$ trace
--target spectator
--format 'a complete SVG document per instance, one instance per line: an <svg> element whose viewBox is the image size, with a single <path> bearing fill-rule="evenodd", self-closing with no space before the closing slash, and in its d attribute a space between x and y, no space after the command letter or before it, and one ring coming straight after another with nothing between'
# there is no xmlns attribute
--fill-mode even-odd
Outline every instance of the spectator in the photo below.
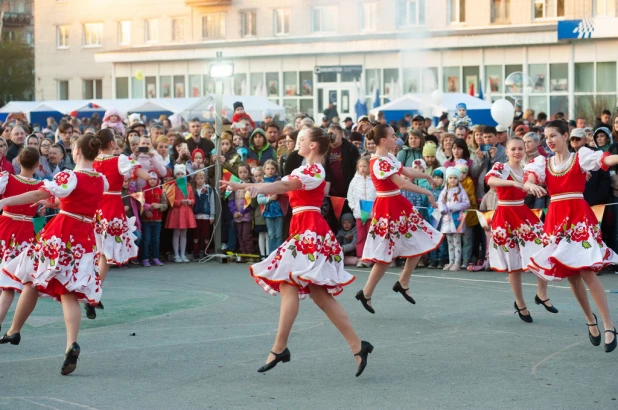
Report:
<svg viewBox="0 0 618 410"><path fill-rule="evenodd" d="M356 172L356 163L359 159L360 155L356 147L351 143L342 137L345 135L343 129L338 125L334 124L329 127L328 131L333 134L334 138L331 141L328 159L328 170L332 175L330 191L330 196L346 197L348 188Z"/></svg>
<svg viewBox="0 0 618 410"><path fill-rule="evenodd" d="M471 168L473 175L476 175L477 180L476 193L479 198L483 197L486 191L484 182L486 173L490 170L496 162L506 163L508 161L505 147L501 145L498 141L496 128L491 126L486 126L483 131L484 146L489 148L487 151L479 150Z"/></svg>
<svg viewBox="0 0 618 410"><path fill-rule="evenodd" d="M231 194L228 205L233 217L237 232L240 246L240 253L245 254L254 254L254 245L252 235L252 226L254 209L252 205L254 200L249 205L245 205L245 189L239 189ZM242 183L252 183L250 167L246 164L241 164L238 168L239 178Z"/></svg>
<svg viewBox="0 0 618 410"><path fill-rule="evenodd" d="M528 132L523 137L525 149L525 154L524 163L528 163L538 156L542 155L546 156L544 151L541 149L540 135L534 132Z"/></svg>
<svg viewBox="0 0 618 410"><path fill-rule="evenodd" d="M267 160L271 159L276 161L276 154L274 150L268 142L265 132L260 128L256 128L252 134L250 140L250 144L247 157L247 162L252 167L259 166L263 166Z"/></svg>
<svg viewBox="0 0 618 410"><path fill-rule="evenodd" d="M409 132L407 141L405 145L401 151L397 155L397 159L401 162L403 166L407 167L411 167L413 162L418 159L423 159L423 148L425 141L423 133L417 129L414 129Z"/></svg>
<svg viewBox="0 0 618 410"><path fill-rule="evenodd" d="M425 131L424 128L424 117L420 115L416 115L413 119L411 125L411 130L416 130L422 133Z"/></svg>
<svg viewBox="0 0 618 410"><path fill-rule="evenodd" d="M455 137L458 138L462 139L467 142L468 139L469 129L467 126L463 125L458 125L455 129Z"/></svg>
<svg viewBox="0 0 618 410"><path fill-rule="evenodd" d="M65 162L66 153L63 146L59 144L53 144L50 148L48 159L49 166L51 171L50 178L52 178L57 174L65 170L66 168L66 160Z"/></svg>
<svg viewBox="0 0 618 410"><path fill-rule="evenodd" d="M140 137L146 134L146 129L145 125L141 122L136 122L131 125L128 131L128 134L130 131L134 131L138 133Z"/></svg>
<svg viewBox="0 0 618 410"><path fill-rule="evenodd" d="M189 260L186 256L187 229L192 229L197 227L193 212L193 207L195 199L193 190L191 186L187 184L187 190L188 196L185 196L176 183L175 186L175 196L173 206L168 213L165 228L174 230L172 244L176 263L189 262ZM186 167L181 164L174 165L174 178L178 179L186 176Z"/></svg>
<svg viewBox="0 0 618 410"><path fill-rule="evenodd" d="M341 215L341 228L337 233L336 238L341 246L344 256L344 265L355 265L359 260L356 255L357 237L357 231L354 218L351 213L345 213Z"/></svg>
<svg viewBox="0 0 618 410"><path fill-rule="evenodd" d="M192 185L195 197L195 202L193 206L193 212L195 216L197 226L193 234L193 257L194 261L198 260L208 252L207 246L211 240L212 232L212 227L215 217L215 199L214 190L208 184L208 175L203 171L195 173L192 179Z"/></svg>
<svg viewBox="0 0 618 410"><path fill-rule="evenodd" d="M502 147L506 147L506 143L508 136L508 128L500 125L497 125L495 129L496 131L496 138L497 144L501 145Z"/></svg>
<svg viewBox="0 0 618 410"><path fill-rule="evenodd" d="M8 150L8 143L4 139L0 138L0 171L9 172L7 173L15 175L14 169L11 162L6 158L6 154Z"/></svg>
<svg viewBox="0 0 618 410"><path fill-rule="evenodd" d="M71 138L73 135L73 127L68 123L62 123L58 128L58 135L61 139L56 143L62 147L65 154L63 159L64 163L64 169L68 169L72 170L76 167L72 157L71 148Z"/></svg>
<svg viewBox="0 0 618 410"><path fill-rule="evenodd" d="M582 117L578 117L576 120L576 128L578 128L582 129L586 128L586 119Z"/></svg>
<svg viewBox="0 0 618 410"><path fill-rule="evenodd" d="M601 127L605 127L609 129L612 129L612 124L610 123L611 117L611 113L610 111L606 109L607 110L603 110L601 116L596 121L594 127L596 129Z"/></svg>
<svg viewBox="0 0 618 410"><path fill-rule="evenodd" d="M279 202L279 197L276 195L266 195L260 194L257 199L259 204L264 206L263 216L267 227L268 239L268 250L271 252L279 247L283 242L283 211ZM277 166L276 162L272 160L267 160L264 166L264 183L273 183L279 180Z"/></svg>
<svg viewBox="0 0 618 410"><path fill-rule="evenodd" d="M221 141L221 150L222 156L219 161L222 161L222 168L232 173L233 175L238 176L238 167L242 162L240 155L237 153L236 148L233 144L229 134L223 134Z"/></svg>
<svg viewBox="0 0 618 410"><path fill-rule="evenodd" d="M385 113L382 111L378 111L377 116L377 122L381 124L386 124L387 122L385 118Z"/></svg>
<svg viewBox="0 0 618 410"><path fill-rule="evenodd" d="M367 116L362 116L358 119L358 123L355 130L364 136L370 131L372 127Z"/></svg>
<svg viewBox="0 0 618 410"><path fill-rule="evenodd" d="M159 137L164 135L165 131L163 126L159 124L156 124L150 127L150 133L149 135L153 143L157 141Z"/></svg>
<svg viewBox="0 0 618 410"><path fill-rule="evenodd" d="M6 155L7 160L11 162L18 156L19 152L24 145L26 134L24 129L20 126L16 126L11 130L10 145L8 151Z"/></svg>
<svg viewBox="0 0 618 410"><path fill-rule="evenodd" d="M306 117L302 119L300 123L301 129L311 128L314 127L315 123L314 123L313 119L309 118L310 117Z"/></svg>
<svg viewBox="0 0 618 410"><path fill-rule="evenodd" d="M159 258L160 241L163 213L168 209L168 200L166 194L160 186L160 179L158 175L155 171L149 171L150 179L148 180L149 188L144 191L144 208L141 216L142 234L143 243L140 252L143 266L159 266L163 265Z"/></svg>
<svg viewBox="0 0 618 410"><path fill-rule="evenodd" d="M191 160L191 154L188 148L188 144L183 137L179 134L177 134L173 144L171 159L172 166L173 165L181 164L184 165Z"/></svg>
<svg viewBox="0 0 618 410"><path fill-rule="evenodd" d="M606 203L610 193L611 184L609 172L602 169L602 168L596 171L590 171L590 178L587 180L584 192L584 198L590 206L593 206ZM585 131L581 128L576 128L571 131L569 143L572 151L576 152L586 144L586 138Z"/></svg>
<svg viewBox="0 0 618 410"><path fill-rule="evenodd" d="M348 133L352 131L352 128L354 124L352 118L350 117L346 117L344 120L344 128Z"/></svg>
<svg viewBox="0 0 618 410"><path fill-rule="evenodd" d="M442 165L452 157L452 152L453 142L455 138L455 135L450 133L445 133L442 138L441 144L438 148L436 154L436 158Z"/></svg>
<svg viewBox="0 0 618 410"><path fill-rule="evenodd" d="M329 102L327 110L326 108L323 113L326 119L327 119L329 123L334 117L338 117L339 115L336 106L333 105L332 102Z"/></svg>
<svg viewBox="0 0 618 410"><path fill-rule="evenodd" d="M264 125L264 129L266 134L266 138L271 147L276 148L278 140L279 140L280 130L279 126L275 123L271 122Z"/></svg>
<svg viewBox="0 0 618 410"><path fill-rule="evenodd" d="M362 147L363 135L357 132L354 131L350 133L349 137L349 141L356 146L361 156L365 153Z"/></svg>
<svg viewBox="0 0 618 410"><path fill-rule="evenodd" d="M607 152L613 143L612 135L608 128L604 127L599 127L601 128L596 129L593 137L597 147L604 152Z"/></svg>
<svg viewBox="0 0 618 410"><path fill-rule="evenodd" d="M297 131L292 131L285 135L285 151L282 155L278 155L278 169L280 173L284 172L284 171L288 157L294 150L299 132Z"/></svg>
<svg viewBox="0 0 618 410"><path fill-rule="evenodd" d="M330 126L330 122L328 118L329 117L324 116L323 118L322 116L322 120L321 127L319 127L327 131L329 124Z"/></svg>
<svg viewBox="0 0 618 410"><path fill-rule="evenodd" d="M516 127L514 134L519 137L523 139L523 138L530 130L528 126L524 124L521 124Z"/></svg>
<svg viewBox="0 0 618 410"><path fill-rule="evenodd" d="M199 148L205 153L211 153L215 148L213 143L211 140L201 137L201 121L197 118L195 118L190 121L189 127L190 131L190 137L187 141L187 145L189 152L192 152L194 149Z"/></svg>
<svg viewBox="0 0 618 410"><path fill-rule="evenodd" d="M548 118L547 114L543 112L539 112L536 119L536 124L534 124L538 127L544 127L548 120Z"/></svg>
<svg viewBox="0 0 618 410"><path fill-rule="evenodd" d="M371 219L369 216L363 224L362 219L362 215L360 207L360 200L374 202L376 198L376 190L370 175L369 168L369 159L362 158L357 161L357 170L355 175L348 188L347 200L350 207L356 220L356 228L357 236L356 255L358 258L357 267L370 267L371 264L362 262L361 259L368 232L371 225Z"/></svg>

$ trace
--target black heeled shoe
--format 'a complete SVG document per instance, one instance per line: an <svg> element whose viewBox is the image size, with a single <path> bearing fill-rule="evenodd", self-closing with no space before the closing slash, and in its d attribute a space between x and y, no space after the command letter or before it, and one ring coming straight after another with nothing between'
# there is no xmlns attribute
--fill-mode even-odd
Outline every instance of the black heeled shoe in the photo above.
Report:
<svg viewBox="0 0 618 410"><path fill-rule="evenodd" d="M365 298L363 291L364 290L359 290L356 295L356 299L360 301L365 309L371 313L375 315L375 311L367 302L372 299L370 298Z"/></svg>
<svg viewBox="0 0 618 410"><path fill-rule="evenodd" d="M291 358L291 354L287 347L282 352L278 354L274 352L269 352L272 353L275 357L275 359L261 367L256 371L261 373L270 370L276 366L279 362L283 362L284 363L289 362Z"/></svg>
<svg viewBox="0 0 618 410"><path fill-rule="evenodd" d="M393 287L393 291L397 293L401 293L404 298L409 302L412 304L416 303L414 299L409 295L405 292L409 290L410 289L403 288L400 282L398 280Z"/></svg>
<svg viewBox="0 0 618 410"><path fill-rule="evenodd" d="M99 301L99 303L94 307L97 309L104 310L104 307L101 301Z"/></svg>
<svg viewBox="0 0 618 410"><path fill-rule="evenodd" d="M618 334L615 327L614 328L613 330L605 330L605 333L609 332L614 334L614 338L611 343L607 344L608 343L605 343L604 348L606 353L612 352L617 346L617 340L616 338Z"/></svg>
<svg viewBox="0 0 618 410"><path fill-rule="evenodd" d="M85 302L84 307L86 314L86 316L87 318L92 320L96 319L96 314L95 307L88 303L86 303Z"/></svg>
<svg viewBox="0 0 618 410"><path fill-rule="evenodd" d="M372 353L374 347L370 343L365 341L361 341L361 350L353 356L360 356L361 360L356 373L356 377L359 377L363 372L367 364L367 359L369 354Z"/></svg>
<svg viewBox="0 0 618 410"><path fill-rule="evenodd" d="M73 342L69 350L66 352L65 357L61 371L61 375L67 375L73 372L76 368L77 363L80 352L80 346L75 342Z"/></svg>
<svg viewBox="0 0 618 410"><path fill-rule="evenodd" d="M589 337L589 338L591 342L594 346L599 346L601 342L601 335L600 330L598 327L598 320L595 314L593 313L594 318L595 316L595 323L593 324L587 324L588 327L596 327L599 332L598 336L593 336L590 331L590 329L588 329Z"/></svg>
<svg viewBox="0 0 618 410"><path fill-rule="evenodd" d="M530 313L528 315L524 315L520 312L527 309L526 307L520 308L518 308L516 300L514 303L514 307L516 310L516 312L513 312L518 314L520 319L525 322L530 323L534 322L533 321L533 320Z"/></svg>
<svg viewBox="0 0 618 410"><path fill-rule="evenodd" d="M9 336L10 335L6 334L0 338L0 344L5 344L9 343L13 345L19 345L21 338L20 334L19 332Z"/></svg>
<svg viewBox="0 0 618 410"><path fill-rule="evenodd" d="M543 305L545 309L549 312L554 313L558 313L558 309L554 306L550 306L546 305L546 302L550 301L548 300L550 299L542 300L537 296L539 295L535 295L535 303L538 305Z"/></svg>

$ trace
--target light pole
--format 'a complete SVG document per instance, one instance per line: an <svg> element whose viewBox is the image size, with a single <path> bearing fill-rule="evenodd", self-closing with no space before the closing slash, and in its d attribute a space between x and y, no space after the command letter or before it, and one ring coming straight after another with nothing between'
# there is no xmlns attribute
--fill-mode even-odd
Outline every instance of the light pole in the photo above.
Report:
<svg viewBox="0 0 618 410"><path fill-rule="evenodd" d="M215 154L216 158L215 165L215 189L219 189L218 184L222 177L222 165L220 161L221 153L222 117L223 78L233 77L234 73L234 66L232 61L222 61L222 52L217 52L216 59L209 67L209 77L216 80L215 99ZM215 226L215 249L221 249L221 235L222 201L218 200L215 204L216 211L219 221ZM220 262L226 262L228 259L216 258Z"/></svg>

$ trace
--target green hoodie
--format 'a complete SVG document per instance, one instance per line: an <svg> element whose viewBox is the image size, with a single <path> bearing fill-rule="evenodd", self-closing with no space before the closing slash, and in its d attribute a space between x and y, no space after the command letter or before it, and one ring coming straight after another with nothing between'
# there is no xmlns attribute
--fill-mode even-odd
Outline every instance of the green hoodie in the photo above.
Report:
<svg viewBox="0 0 618 410"><path fill-rule="evenodd" d="M270 146L265 133L261 128L257 128L251 135L249 140L250 148L248 151L248 159L252 159L258 161L259 165L263 165L266 160L271 159L276 160L277 158L276 153L272 147ZM254 138L257 133L263 136L265 141L265 145L257 152L254 143Z"/></svg>

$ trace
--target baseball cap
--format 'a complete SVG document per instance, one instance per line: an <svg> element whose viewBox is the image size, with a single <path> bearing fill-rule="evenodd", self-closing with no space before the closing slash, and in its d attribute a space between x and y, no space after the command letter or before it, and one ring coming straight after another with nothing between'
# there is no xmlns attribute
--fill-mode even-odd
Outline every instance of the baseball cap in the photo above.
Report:
<svg viewBox="0 0 618 410"><path fill-rule="evenodd" d="M496 132L501 133L501 132L505 132L509 129L508 128L501 125L497 125L496 128Z"/></svg>
<svg viewBox="0 0 618 410"><path fill-rule="evenodd" d="M570 136L570 138L586 138L586 133L585 129L581 128L575 128L571 131Z"/></svg>
<svg viewBox="0 0 618 410"><path fill-rule="evenodd" d="M515 132L522 132L526 133L530 131L528 126L526 125L520 125L516 128Z"/></svg>
<svg viewBox="0 0 618 410"><path fill-rule="evenodd" d="M348 122L348 121L352 122L353 121L351 117L346 117L343 122Z"/></svg>

